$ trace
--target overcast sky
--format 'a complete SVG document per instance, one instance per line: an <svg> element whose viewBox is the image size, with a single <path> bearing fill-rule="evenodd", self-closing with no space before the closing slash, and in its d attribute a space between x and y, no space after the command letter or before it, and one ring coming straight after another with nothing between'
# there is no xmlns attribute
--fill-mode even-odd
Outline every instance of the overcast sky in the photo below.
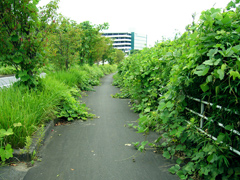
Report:
<svg viewBox="0 0 240 180"><path fill-rule="evenodd" d="M133 31L140 34L146 34L148 38L148 46L153 46L157 40L161 40L163 36L166 38L173 38L176 32L184 33L185 27L192 22L192 14L196 12L197 16L196 20L198 20L202 11L212 8L212 7L224 9L230 0L122 0L118 1L114 0L61 0L59 4L59 8L58 12L69 18L78 22L89 21L93 24L101 24L105 22L108 22L110 26L108 31L113 32L122 31L127 32L131 32ZM40 0L39 5L42 6L51 1L49 0Z"/></svg>

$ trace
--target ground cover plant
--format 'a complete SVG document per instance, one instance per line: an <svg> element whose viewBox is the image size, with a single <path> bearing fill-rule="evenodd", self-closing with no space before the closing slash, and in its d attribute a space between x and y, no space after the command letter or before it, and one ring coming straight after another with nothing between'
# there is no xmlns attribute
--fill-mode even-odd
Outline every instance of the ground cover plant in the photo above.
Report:
<svg viewBox="0 0 240 180"><path fill-rule="evenodd" d="M3 67L0 67L0 76L3 75L11 75L15 74L15 68L10 66L5 67L1 66Z"/></svg>
<svg viewBox="0 0 240 180"><path fill-rule="evenodd" d="M40 87L37 91L24 86L18 86L14 85L8 88L4 88L0 90L0 140L1 144L0 156L3 161L11 157L12 149L10 148L22 148L26 143L26 138L33 135L41 126L50 121L57 118L60 120L70 121L78 119L86 120L86 119L94 116L93 114L89 114L86 105L80 102L81 94L81 90L89 90L92 86L97 84L92 82L99 82L100 79L104 74L100 67L96 66L90 67L86 66L82 68L77 68L67 71L61 71L50 74L41 80L41 90ZM114 68L106 65L106 71L110 73ZM88 68L92 71L83 71L84 68Z"/></svg>
<svg viewBox="0 0 240 180"><path fill-rule="evenodd" d="M187 31L182 35L177 35L174 40L166 40L157 44L152 48L142 50L125 59L118 67L118 74L115 75L115 80L114 85L121 87L121 93L114 96L117 97L127 97L132 99L134 111L141 112L140 118L136 127L139 133L146 133L150 130L154 130L161 133L160 137L154 142L154 146L159 148L163 152L163 156L169 159L175 156L179 157L175 165L168 170L172 173L176 174L182 179L240 179L240 156L232 151L232 148L240 151L240 141L238 133L240 129L239 116L239 104L240 96L239 92L240 48L240 26L239 22L240 18L240 11L239 0L229 3L225 10L217 9L213 8L202 12L198 23L194 22L186 27ZM207 102L211 102L214 106L206 106L202 114L208 117L208 120L204 120L203 127L199 130L195 128L199 126L201 118L187 110L187 106L200 113L200 105L188 97L189 96L203 100ZM216 107L218 105L225 107L228 111ZM158 144L162 138L165 142ZM224 128L218 126L220 122ZM141 145L141 150L145 149ZM211 138L216 137L215 141Z"/></svg>
<svg viewBox="0 0 240 180"><path fill-rule="evenodd" d="M12 147L16 148L23 147L26 143L26 137L31 136L36 130L42 124L57 117L63 119L70 121L74 119L87 119L91 115L87 113L87 107L83 104L79 103L80 94L81 90L90 90L92 86L98 85L102 76L116 70L116 66L111 66L107 65L103 67L95 65L100 62L106 62L111 61L112 45L109 39L102 37L99 31L108 28L108 23L97 25L93 25L88 21L77 24L77 23L57 13L59 0L50 1L47 5L38 8L38 0L29 1L3 0L0 3L0 75L5 74L14 74L19 81L8 89L4 88L0 90L0 155L2 162L9 158L12 151ZM43 79L38 75L45 71L48 75Z"/></svg>

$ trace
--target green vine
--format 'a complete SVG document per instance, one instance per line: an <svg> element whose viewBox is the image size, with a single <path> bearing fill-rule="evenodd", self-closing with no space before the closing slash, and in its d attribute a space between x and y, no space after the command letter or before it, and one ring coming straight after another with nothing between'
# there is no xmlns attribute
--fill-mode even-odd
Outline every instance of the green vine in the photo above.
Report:
<svg viewBox="0 0 240 180"><path fill-rule="evenodd" d="M157 44L152 48L146 48L127 58L118 66L118 74L114 76L115 80L113 84L121 87L121 94L114 95L117 97L127 97L132 99L134 111L141 113L137 128L138 132L143 133L153 130L161 133L160 137L154 142L157 148L161 149L165 158L169 159L178 156L179 158L174 166L169 169L169 172L176 174L182 179L240 179L240 156L231 151L230 146L238 150L240 149L240 137L231 130L239 130L240 126L239 119L239 115L240 85L239 81L240 77L240 44L240 25L239 0L235 2L231 1L224 11L214 8L202 12L198 23L194 22L186 27L187 31L179 37L178 36L173 40L167 40ZM209 118L203 122L203 129L197 130L196 127L199 127L200 117L188 111L185 107L189 107L196 112L200 112L200 104L187 97L192 97L200 99L213 104L213 106L206 105L203 114ZM217 104L231 110L218 109ZM221 123L225 128L219 127L217 123ZM163 143L159 143L161 139L165 139ZM210 137L216 137L216 141ZM141 151L145 147L141 145Z"/></svg>

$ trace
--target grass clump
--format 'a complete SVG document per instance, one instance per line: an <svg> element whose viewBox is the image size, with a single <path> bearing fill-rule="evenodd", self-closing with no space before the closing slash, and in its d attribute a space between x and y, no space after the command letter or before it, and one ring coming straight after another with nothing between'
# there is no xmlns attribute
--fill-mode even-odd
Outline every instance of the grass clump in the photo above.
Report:
<svg viewBox="0 0 240 180"><path fill-rule="evenodd" d="M100 84L100 78L106 73L112 72L114 70L108 66L104 68L97 66L93 66L83 65L85 66L72 68L68 71L61 71L53 73L49 73L45 78L41 79L41 88L37 89L29 89L25 87L15 85L8 88L4 88L0 90L0 129L12 129L13 133L11 136L5 136L1 143L6 144L10 144L14 148L21 148L25 145L26 137L31 136L40 127L47 122L57 118L69 121L76 119L81 119L85 120L93 115L88 113L88 109L85 104L79 102L81 90L90 90L92 86Z"/></svg>
<svg viewBox="0 0 240 180"><path fill-rule="evenodd" d="M7 67L2 66L1 68L0 66L0 75L10 75L15 74L16 70L14 67L10 66L5 66Z"/></svg>

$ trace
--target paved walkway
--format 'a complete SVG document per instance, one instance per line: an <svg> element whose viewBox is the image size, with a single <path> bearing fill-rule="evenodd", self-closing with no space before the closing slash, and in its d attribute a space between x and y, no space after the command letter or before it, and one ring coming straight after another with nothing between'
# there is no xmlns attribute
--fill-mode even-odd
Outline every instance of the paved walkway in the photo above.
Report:
<svg viewBox="0 0 240 180"><path fill-rule="evenodd" d="M168 168L172 166L175 162L163 158L161 154L157 154L150 150L145 153L138 152L134 147L125 145L139 141L143 141L147 138L141 134L137 134L134 129L123 126L138 120L138 114L132 112L128 104L128 100L117 99L111 98L111 94L114 94L119 91L118 88L112 86L112 75L108 75L102 79L102 85L95 88L96 92L88 92L89 97L84 97L83 100L91 109L93 113L101 118L85 121L76 121L71 124L55 127L51 137L46 143L42 151L42 162L37 163L34 167L30 169L23 180L111 180L172 180L179 179L178 177L169 173Z"/></svg>

